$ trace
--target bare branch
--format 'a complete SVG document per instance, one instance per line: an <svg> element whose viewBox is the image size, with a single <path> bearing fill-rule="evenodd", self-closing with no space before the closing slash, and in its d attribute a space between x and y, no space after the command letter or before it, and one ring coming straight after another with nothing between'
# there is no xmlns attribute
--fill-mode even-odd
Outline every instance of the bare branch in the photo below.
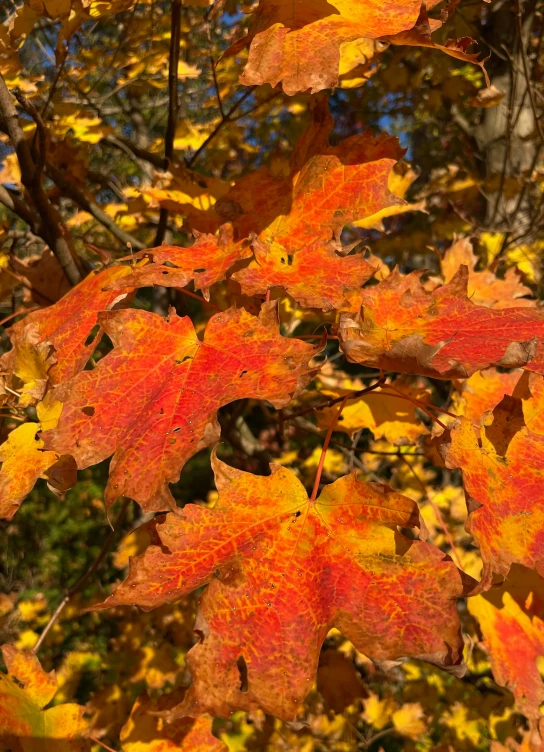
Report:
<svg viewBox="0 0 544 752"><path fill-rule="evenodd" d="M171 29L168 84L169 98L168 119L165 137L165 170L174 155L174 141L178 115L178 71L180 51L181 17L181 0L173 0L171 12ZM161 207L154 245L157 246L161 245L165 238L168 220L168 210Z"/></svg>
<svg viewBox="0 0 544 752"><path fill-rule="evenodd" d="M135 237L118 227L114 220L105 213L95 202L90 199L74 185L67 180L63 173L49 162L46 167L47 173L63 193L81 208L89 213L124 245L131 244L132 248L136 250L142 250L147 246Z"/></svg>
<svg viewBox="0 0 544 752"><path fill-rule="evenodd" d="M0 185L0 203L2 204L11 211L16 214L34 230L39 226L39 218L28 205L24 201L4 187L5 186Z"/></svg>
<svg viewBox="0 0 544 752"><path fill-rule="evenodd" d="M14 103L1 73L0 74L0 115L5 123L7 131L18 158L22 180L35 205L41 220L39 233L54 253L71 284L76 285L82 278L76 262L76 254L70 246L70 238L62 224L61 218L55 207L51 204L43 190L41 182L41 172L33 159L30 148L19 122Z"/></svg>

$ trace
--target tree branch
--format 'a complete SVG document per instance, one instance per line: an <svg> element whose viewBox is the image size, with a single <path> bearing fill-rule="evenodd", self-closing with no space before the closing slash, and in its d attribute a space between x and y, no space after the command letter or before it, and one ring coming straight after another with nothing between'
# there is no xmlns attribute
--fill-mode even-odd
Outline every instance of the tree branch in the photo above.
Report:
<svg viewBox="0 0 544 752"><path fill-rule="evenodd" d="M39 226L39 217L35 215L29 206L23 200L16 196L2 185L0 185L0 201L4 206L17 215L26 223L30 226L33 231Z"/></svg>
<svg viewBox="0 0 544 752"><path fill-rule="evenodd" d="M5 123L8 134L16 152L21 172L21 178L35 205L41 221L39 234L49 246L59 262L67 278L73 286L81 280L81 275L75 259L75 253L70 246L70 238L62 224L61 218L57 210L49 201L43 190L41 182L41 173L34 162L29 145L20 126L15 106L2 74L0 72L0 115Z"/></svg>
<svg viewBox="0 0 544 752"><path fill-rule="evenodd" d="M165 170L168 166L174 155L174 141L178 115L178 72L180 48L181 18L181 0L173 0L171 14L171 29L168 84L169 98L168 120L165 137ZM154 245L158 246L162 244L165 238L168 219L168 210L161 207Z"/></svg>
<svg viewBox="0 0 544 752"><path fill-rule="evenodd" d="M130 244L134 250L142 250L147 246L135 237L118 227L114 220L105 213L99 206L65 178L64 174L49 162L46 166L46 172L64 194L78 205L82 209L89 213L124 245Z"/></svg>
<svg viewBox="0 0 544 752"><path fill-rule="evenodd" d="M160 155L146 150L136 145L129 139L119 136L106 136L101 141L113 146L125 152L129 152L138 159L148 162L157 169L162 170L164 169L164 158Z"/></svg>

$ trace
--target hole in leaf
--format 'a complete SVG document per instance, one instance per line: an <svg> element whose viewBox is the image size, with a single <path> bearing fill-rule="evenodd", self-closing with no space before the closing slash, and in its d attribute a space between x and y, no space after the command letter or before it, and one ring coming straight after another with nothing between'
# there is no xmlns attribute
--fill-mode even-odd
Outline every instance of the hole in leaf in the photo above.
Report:
<svg viewBox="0 0 544 752"><path fill-rule="evenodd" d="M204 268L193 269L193 273L202 273L206 271L206 269Z"/></svg>
<svg viewBox="0 0 544 752"><path fill-rule="evenodd" d="M240 374L239 377L241 377L245 375L248 371L247 370L243 370Z"/></svg>
<svg viewBox="0 0 544 752"><path fill-rule="evenodd" d="M168 275L169 273L169 271L162 271L161 274L164 275Z"/></svg>
<svg viewBox="0 0 544 752"><path fill-rule="evenodd" d="M193 631L194 634L198 639L200 643L204 643L205 635L203 631L195 628Z"/></svg>
<svg viewBox="0 0 544 752"><path fill-rule="evenodd" d="M178 432L181 430L181 427L177 426L179 427L174 428L171 433Z"/></svg>
<svg viewBox="0 0 544 752"><path fill-rule="evenodd" d="M83 408L82 407L82 412L86 415L90 417L94 416L95 412L95 408L92 406L87 406Z"/></svg>
<svg viewBox="0 0 544 752"><path fill-rule="evenodd" d="M240 691L246 693L248 692L248 671L247 664L242 654L237 660L237 667L239 672L240 678Z"/></svg>
<svg viewBox="0 0 544 752"><path fill-rule="evenodd" d="M296 517L298 518L301 514L300 510L299 512L298 510L295 514L295 518Z"/></svg>
<svg viewBox="0 0 544 752"><path fill-rule="evenodd" d="M85 346L87 347L91 345L95 340L99 332L100 328L97 324L92 329L87 338L85 341Z"/></svg>

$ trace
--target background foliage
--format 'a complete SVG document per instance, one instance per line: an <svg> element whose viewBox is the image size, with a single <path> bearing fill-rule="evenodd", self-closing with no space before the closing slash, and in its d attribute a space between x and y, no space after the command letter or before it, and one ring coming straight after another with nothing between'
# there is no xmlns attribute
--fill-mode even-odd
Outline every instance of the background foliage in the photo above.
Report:
<svg viewBox="0 0 544 752"><path fill-rule="evenodd" d="M0 309L3 324L28 311L56 303L79 278L133 252L167 243L190 247L193 227L215 232L209 209L225 196L233 182L266 164L275 178L289 175L289 158L312 118L320 94L285 94L280 86L239 84L247 53L221 55L246 33L256 3L147 0L9 0L0 9L0 74L19 100L20 125L33 149L47 133L42 189L55 220L53 232L36 213L36 197L7 133L0 133ZM460 1L433 40L474 37L491 80L488 88L481 67L430 48L363 39L343 46L339 85L330 92L329 106L334 119L332 146L366 128L398 136L406 154L391 174L388 187L409 204L345 226L343 244L362 244L384 280L396 263L402 274L426 269L425 282L449 282L461 262L470 266L469 293L474 302L492 307L540 306L542 287L542 163L541 4ZM0 523L0 642L38 651L43 668L57 671L58 687L52 705L74 702L85 705L94 749L159 752L157 740L166 738L162 719L136 724L134 702L167 704L191 679L184 657L195 641L193 629L197 593L147 613L124 605L102 612L81 612L104 599L126 572L129 556L142 552L150 539L138 528L154 514L120 501L106 514L103 498L108 461L80 472L77 487L55 495L42 478L13 519ZM255 711L213 721L213 734L233 752L248 750L524 750L541 748L537 722L529 724L523 703L493 671L483 628L497 596L459 600L469 673L459 679L416 659L378 667L334 629L324 643L316 683L292 723ZM322 479L327 484L357 468L367 481L381 480L417 502L431 542L450 554L466 573L480 577L481 556L465 526L467 514L460 470L446 468L433 443L455 413L481 417L471 395L492 409L506 392L504 369L462 383L411 375L393 383L416 402L365 401L345 410L326 456ZM308 391L289 407L291 420L261 401L244 399L220 408L223 461L257 475L267 474L270 461L292 468L310 491L332 414L314 409L322 397L334 398L369 385L376 373L346 360L332 334L316 362L328 361ZM138 290L134 307L166 315L171 305L180 316L190 315L200 335L211 314L235 301L255 308L231 281L212 287L210 304L191 285L184 290L157 286ZM178 483L171 487L176 503L212 506L217 497L207 449L189 460ZM336 315L301 306L276 288L283 334L311 338L325 327L333 334ZM23 422L35 419L35 408L16 406L4 391L1 441ZM515 564L508 582L531 589L533 602L543 598L542 579ZM72 266L65 275L59 263L67 237ZM96 364L112 349L106 338L93 357ZM197 743L172 742L166 749L197 749ZM1 344L6 353L11 345L4 331ZM59 604L65 604L57 619L50 621ZM226 204L221 217L234 221ZM424 405L438 405L438 417Z"/></svg>

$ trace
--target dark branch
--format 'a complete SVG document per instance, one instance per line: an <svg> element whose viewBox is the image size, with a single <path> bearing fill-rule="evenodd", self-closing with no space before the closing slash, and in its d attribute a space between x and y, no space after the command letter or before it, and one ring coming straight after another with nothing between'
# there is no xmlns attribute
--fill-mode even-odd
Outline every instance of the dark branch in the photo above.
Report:
<svg viewBox="0 0 544 752"><path fill-rule="evenodd" d="M39 167L41 160L35 163L28 143L21 128L15 106L2 74L0 72L0 116L4 122L8 134L17 156L21 172L21 179L35 205L41 221L38 233L50 247L60 264L71 284L76 285L81 279L81 274L77 266L75 253L70 245L70 237L63 226L61 218L57 210L49 201L43 189L41 181L42 175Z"/></svg>
<svg viewBox="0 0 544 752"><path fill-rule="evenodd" d="M180 48L181 18L181 0L174 0L172 4L171 17L171 29L168 84L169 98L168 120L165 137L165 161L164 169L168 169L168 165L174 156L174 141L178 115L178 72ZM159 221L155 238L155 246L161 245L165 238L168 220L168 212L167 208L160 208Z"/></svg>

